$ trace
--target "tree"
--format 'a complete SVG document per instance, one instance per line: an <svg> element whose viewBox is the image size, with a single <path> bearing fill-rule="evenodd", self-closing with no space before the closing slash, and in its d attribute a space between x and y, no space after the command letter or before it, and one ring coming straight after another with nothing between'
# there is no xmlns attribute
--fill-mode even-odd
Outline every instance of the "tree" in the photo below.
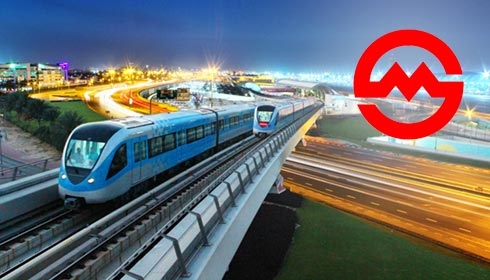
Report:
<svg viewBox="0 0 490 280"><path fill-rule="evenodd" d="M69 111L64 113L59 116L58 121L60 128L68 133L69 133L75 128L79 125L85 122L85 120L79 115L75 112L73 111Z"/></svg>
<svg viewBox="0 0 490 280"><path fill-rule="evenodd" d="M14 110L19 114L17 115L22 115L25 110L25 108L27 104L28 97L26 94L20 93L13 93L15 102L14 105Z"/></svg>
<svg viewBox="0 0 490 280"><path fill-rule="evenodd" d="M44 111L42 117L42 119L46 121L51 122L55 121L60 115L59 108L58 108L50 106L45 110Z"/></svg>
<svg viewBox="0 0 490 280"><path fill-rule="evenodd" d="M39 135L47 132L49 133L50 143L54 146L59 150L62 150L67 139L72 130L79 125L85 122L83 118L74 111L69 111L60 115L57 119L56 124L52 124L49 128L43 131L39 131Z"/></svg>
<svg viewBox="0 0 490 280"><path fill-rule="evenodd" d="M7 111L12 111L16 110L17 107L20 107L16 104L19 102L23 102L23 97L27 97L23 94L19 93L10 93L8 94L2 95L0 98L0 107L6 110Z"/></svg>
<svg viewBox="0 0 490 280"><path fill-rule="evenodd" d="M28 99L25 106L23 111L24 113L24 117L28 120L34 119L38 121L39 126L41 126L41 121L44 115L45 111L49 109L50 105L43 100L31 98L28 98Z"/></svg>

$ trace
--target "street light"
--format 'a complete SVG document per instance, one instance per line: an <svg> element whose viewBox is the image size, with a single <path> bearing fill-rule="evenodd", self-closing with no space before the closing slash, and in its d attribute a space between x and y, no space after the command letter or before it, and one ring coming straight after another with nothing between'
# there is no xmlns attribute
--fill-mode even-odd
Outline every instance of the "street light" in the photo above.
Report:
<svg viewBox="0 0 490 280"><path fill-rule="evenodd" d="M16 69L17 65L14 63L10 63L9 68L12 70L14 83L14 90L17 91L17 84Z"/></svg>
<svg viewBox="0 0 490 280"><path fill-rule="evenodd" d="M3 131L0 130L0 168L1 176L4 176L3 163L3 155L2 148L1 144L3 139Z"/></svg>
<svg viewBox="0 0 490 280"><path fill-rule="evenodd" d="M149 113L151 116L152 112L152 100L155 95L150 95L148 99L149 101Z"/></svg>
<svg viewBox="0 0 490 280"><path fill-rule="evenodd" d="M213 98L215 87L215 73L216 75L218 71L218 67L216 66L210 66L208 69L211 75L211 92L210 96L211 102L210 106L213 107Z"/></svg>
<svg viewBox="0 0 490 280"><path fill-rule="evenodd" d="M437 132L435 135L434 133L434 149L437 153L438 148L437 143L437 138L438 140L437 136Z"/></svg>
<svg viewBox="0 0 490 280"><path fill-rule="evenodd" d="M469 121L471 121L474 114L474 110L477 108L475 107L471 109L467 106L466 105L466 110L464 112L464 116L468 118Z"/></svg>

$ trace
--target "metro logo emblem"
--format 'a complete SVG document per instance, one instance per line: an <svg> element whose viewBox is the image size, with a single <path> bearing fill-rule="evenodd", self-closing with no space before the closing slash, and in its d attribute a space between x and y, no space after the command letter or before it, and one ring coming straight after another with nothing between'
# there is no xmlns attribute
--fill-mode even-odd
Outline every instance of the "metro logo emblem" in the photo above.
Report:
<svg viewBox="0 0 490 280"><path fill-rule="evenodd" d="M399 64L395 62L382 79L378 82L371 82L366 84L366 87L370 88L374 95L379 92L379 97L387 97L396 85L407 101L411 101L421 87L423 86L431 97L436 98L445 97L445 92L452 89L450 88L457 84L462 82L439 82L424 62L423 61L409 78Z"/></svg>
<svg viewBox="0 0 490 280"><path fill-rule="evenodd" d="M396 61L380 81L370 81L371 73L378 59L388 51L394 48L402 46L415 46L420 47L434 54L440 61L447 75L461 75L462 71L459 62L450 48L441 40L429 33L418 30L398 30L382 36L372 43L362 55L357 65L354 76L354 96L361 98L386 98L396 86L407 100L411 101L419 89L423 86L432 98L444 98L442 105L436 113L423 121L415 123L403 123L395 121L385 116L375 104L358 104L359 109L368 122L374 127L385 134L399 139L414 139L424 137L432 134L443 128L452 118L458 109L463 95L463 81L439 81L423 61L409 78Z"/></svg>

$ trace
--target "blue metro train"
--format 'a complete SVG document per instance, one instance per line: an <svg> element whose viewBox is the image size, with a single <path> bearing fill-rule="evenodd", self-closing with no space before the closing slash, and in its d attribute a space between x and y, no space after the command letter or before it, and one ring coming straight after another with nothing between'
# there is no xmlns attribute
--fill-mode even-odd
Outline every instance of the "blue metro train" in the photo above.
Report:
<svg viewBox="0 0 490 280"><path fill-rule="evenodd" d="M268 102L257 105L254 112L253 134L259 137L266 137L274 132L283 128L295 121L314 109L316 99L312 98L307 98L305 99L289 99L280 101Z"/></svg>
<svg viewBox="0 0 490 280"><path fill-rule="evenodd" d="M129 196L135 189L144 186L152 179L157 179L183 165L189 166L196 160L203 159L230 143L252 134L254 105L235 105L220 109L214 108L174 112L140 117L134 117L82 124L72 131L65 145L60 166L59 185L59 195L65 202L65 207L73 209L78 208L85 204L98 204Z"/></svg>

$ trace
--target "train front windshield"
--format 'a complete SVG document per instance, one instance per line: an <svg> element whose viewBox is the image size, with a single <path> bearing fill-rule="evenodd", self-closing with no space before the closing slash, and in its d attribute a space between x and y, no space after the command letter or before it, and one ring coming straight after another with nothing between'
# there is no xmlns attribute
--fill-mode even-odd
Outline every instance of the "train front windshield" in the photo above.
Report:
<svg viewBox="0 0 490 280"><path fill-rule="evenodd" d="M268 126L269 123L272 117L274 109L276 109L272 106L268 105L263 105L265 106L259 106L257 109L257 121L259 125L259 126L264 127Z"/></svg>
<svg viewBox="0 0 490 280"><path fill-rule="evenodd" d="M67 151L65 155L65 162L66 166L71 167L84 168L88 169L92 169L99 157L105 144L104 142L100 142L85 140L71 139L68 144Z"/></svg>

